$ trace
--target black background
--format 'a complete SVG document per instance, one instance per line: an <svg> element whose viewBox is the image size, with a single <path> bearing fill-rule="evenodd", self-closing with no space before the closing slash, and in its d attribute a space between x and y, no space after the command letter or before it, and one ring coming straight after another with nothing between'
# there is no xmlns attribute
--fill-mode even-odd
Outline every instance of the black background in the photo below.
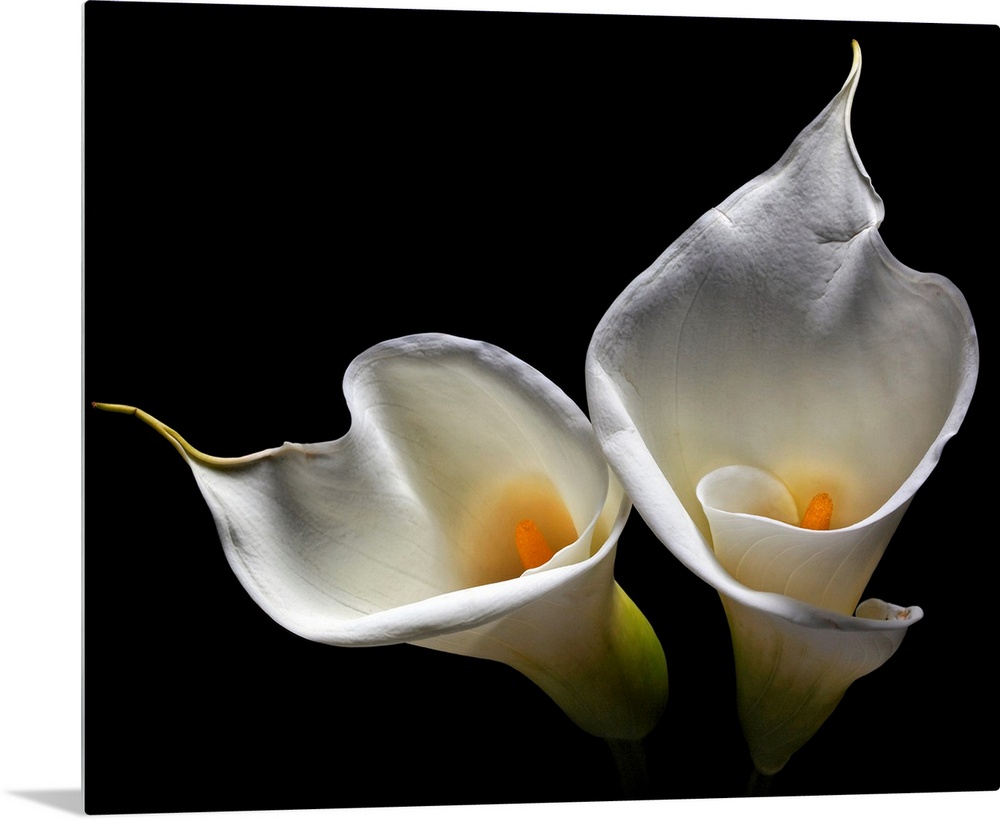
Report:
<svg viewBox="0 0 1000 820"><path fill-rule="evenodd" d="M337 439L350 425L339 385L349 360L378 341L413 332L440 331L495 342L544 372L585 408L583 360L591 332L616 295L701 214L772 163L840 88L851 66L851 38L862 43L864 67L852 117L855 144L887 208L882 237L903 264L946 275L962 288L978 321L983 361L978 391L962 429L913 503L870 584L868 594L926 610L889 663L853 685L832 717L771 784L774 795L997 789L993 487L988 477L995 438L985 419L994 371L986 289L995 275L997 27L972 26L112 3L85 5L85 399L139 405L214 455L240 455L279 444ZM619 785L604 742L583 734L531 683L503 665L406 646L346 650L310 643L283 630L254 605L227 567L210 517L187 467L168 443L134 419L85 411L85 802L90 813L333 807L618 799ZM751 766L736 718L729 632L716 593L677 564L634 512L620 542L616 575L661 636L671 672L671 696L665 717L646 743L654 799L741 796Z"/></svg>

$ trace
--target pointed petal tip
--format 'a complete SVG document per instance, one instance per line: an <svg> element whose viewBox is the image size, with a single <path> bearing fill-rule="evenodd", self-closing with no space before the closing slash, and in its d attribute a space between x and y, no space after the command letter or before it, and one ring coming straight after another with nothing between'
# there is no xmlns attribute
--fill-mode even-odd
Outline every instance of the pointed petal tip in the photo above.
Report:
<svg viewBox="0 0 1000 820"><path fill-rule="evenodd" d="M846 81L845 79L844 87L856 84L859 76L862 64L862 57L860 45L856 39L852 39L851 43L852 51L852 63Z"/></svg>

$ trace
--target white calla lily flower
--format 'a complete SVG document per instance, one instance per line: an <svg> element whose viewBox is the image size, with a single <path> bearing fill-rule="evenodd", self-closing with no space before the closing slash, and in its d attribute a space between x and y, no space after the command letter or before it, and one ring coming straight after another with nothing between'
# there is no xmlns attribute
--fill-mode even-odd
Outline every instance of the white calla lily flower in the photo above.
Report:
<svg viewBox="0 0 1000 820"><path fill-rule="evenodd" d="M885 211L853 144L849 117L862 62L856 42L853 65L843 88L773 166L704 215L619 296L596 329L588 354L587 383L591 417L605 453L643 519L679 560L719 592L730 622L734 647L740 717L757 771L773 775L815 733L853 681L885 663L923 612L873 600L857 603L907 505L939 459L944 444L959 428L972 396L978 371L978 345L970 312L960 292L946 278L909 269L891 255L877 232Z"/></svg>
<svg viewBox="0 0 1000 820"><path fill-rule="evenodd" d="M206 456L145 412L117 404L98 407L137 415L169 439L189 464L214 517L230 565L249 594L276 622L307 639L337 646L374 646L405 642L506 663L535 681L584 730L607 739L640 740L656 725L668 695L664 652L650 624L613 578L616 545L632 506L606 464L586 415L542 374L497 347L443 335L417 335L383 343L360 355L350 366L343 382L353 424L344 438L319 444L289 444L235 459Z"/></svg>

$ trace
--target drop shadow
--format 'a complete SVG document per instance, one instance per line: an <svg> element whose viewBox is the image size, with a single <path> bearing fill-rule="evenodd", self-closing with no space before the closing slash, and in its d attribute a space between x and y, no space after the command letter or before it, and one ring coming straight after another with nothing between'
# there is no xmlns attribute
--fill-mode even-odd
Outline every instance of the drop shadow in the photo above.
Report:
<svg viewBox="0 0 1000 820"><path fill-rule="evenodd" d="M49 806L77 816L84 816L82 789L44 789L42 790L20 790L10 791L11 794Z"/></svg>

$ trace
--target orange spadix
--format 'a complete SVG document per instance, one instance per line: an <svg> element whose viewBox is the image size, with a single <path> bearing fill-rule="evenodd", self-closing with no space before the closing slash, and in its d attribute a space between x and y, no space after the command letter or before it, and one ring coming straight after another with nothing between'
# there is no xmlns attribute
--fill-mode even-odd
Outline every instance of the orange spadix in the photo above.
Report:
<svg viewBox="0 0 1000 820"><path fill-rule="evenodd" d="M829 530L831 523L833 508L832 498L826 493L819 493L812 498L802 518L801 527L806 529L819 530Z"/></svg>
<svg viewBox="0 0 1000 820"><path fill-rule="evenodd" d="M523 519L515 526L515 543L522 563L525 569L532 569L542 565L552 558L554 554L541 531L532 519Z"/></svg>

